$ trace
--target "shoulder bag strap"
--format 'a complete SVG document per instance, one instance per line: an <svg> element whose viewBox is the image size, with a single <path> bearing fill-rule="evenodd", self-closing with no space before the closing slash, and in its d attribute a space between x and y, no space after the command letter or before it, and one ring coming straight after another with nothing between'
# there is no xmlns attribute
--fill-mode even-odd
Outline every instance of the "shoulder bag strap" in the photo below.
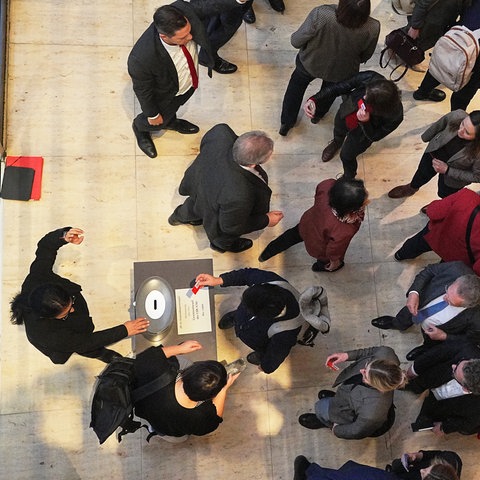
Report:
<svg viewBox="0 0 480 480"><path fill-rule="evenodd" d="M175 380L177 373L172 370L167 370L169 371L165 372L158 377L148 383L141 386L132 391L132 397L133 403L140 401L159 390L163 388Z"/></svg>
<svg viewBox="0 0 480 480"><path fill-rule="evenodd" d="M473 253L471 249L470 240L471 232L473 225L474 220L476 216L480 210L480 205L478 205L472 212L469 219L467 226L466 235L465 241L466 241L467 250L469 257L470 261L472 265L475 263L475 259Z"/></svg>

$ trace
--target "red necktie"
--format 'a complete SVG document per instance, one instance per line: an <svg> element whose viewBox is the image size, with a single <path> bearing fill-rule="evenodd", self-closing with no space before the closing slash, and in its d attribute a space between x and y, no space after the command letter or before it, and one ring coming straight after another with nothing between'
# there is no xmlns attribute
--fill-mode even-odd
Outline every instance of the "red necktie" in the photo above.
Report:
<svg viewBox="0 0 480 480"><path fill-rule="evenodd" d="M187 60L188 65L190 72L192 81L192 85L195 90L198 86L198 75L191 55L185 45L180 45L181 48Z"/></svg>

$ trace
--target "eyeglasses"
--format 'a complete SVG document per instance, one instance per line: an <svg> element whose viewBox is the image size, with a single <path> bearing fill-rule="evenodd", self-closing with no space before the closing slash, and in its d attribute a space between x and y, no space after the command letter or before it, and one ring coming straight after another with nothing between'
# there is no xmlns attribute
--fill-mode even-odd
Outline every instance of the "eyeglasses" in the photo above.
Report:
<svg viewBox="0 0 480 480"><path fill-rule="evenodd" d="M66 315L62 317L59 318L59 320L66 320L72 311L75 303L75 296L72 296L71 299L72 302L70 307Z"/></svg>
<svg viewBox="0 0 480 480"><path fill-rule="evenodd" d="M448 292L449 287L453 284L450 283L448 284L446 284L445 287L445 293L449 293Z"/></svg>

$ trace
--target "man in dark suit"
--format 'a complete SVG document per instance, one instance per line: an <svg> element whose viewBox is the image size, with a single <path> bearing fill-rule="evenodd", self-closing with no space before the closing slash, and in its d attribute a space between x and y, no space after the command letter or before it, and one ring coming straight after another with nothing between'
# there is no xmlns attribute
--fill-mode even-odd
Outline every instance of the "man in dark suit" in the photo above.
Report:
<svg viewBox="0 0 480 480"><path fill-rule="evenodd" d="M416 393L421 393L425 390L430 389L429 396L425 399L418 417L412 427L415 432L419 429L431 427L435 434L458 432L469 435L478 432L480 427L480 348L466 339L460 340L456 339L446 341L430 349L417 357L407 371L407 376L410 380L406 388Z"/></svg>
<svg viewBox="0 0 480 480"><path fill-rule="evenodd" d="M253 243L250 239L241 238L241 235L265 228L274 226L284 217L281 211L269 211L271 192L269 187L267 174L260 165L269 160L273 151L273 142L264 132L256 131L248 132L238 137L227 124L215 125L203 138L200 147L200 153L185 173L179 188L179 194L189 197L182 205L178 206L168 220L171 225L187 224L203 226L210 241L210 247L219 252L241 252L251 247Z"/></svg>
<svg viewBox="0 0 480 480"><path fill-rule="evenodd" d="M207 66L211 77L211 69L221 73L232 73L238 70L236 66L222 59L217 52L233 35L240 24L242 12L241 8L242 0L193 0L189 2L178 0L172 4L160 7L155 12L152 23L135 44L128 58L128 71L132 79L134 90L143 111L134 119L132 127L139 147L148 157L155 158L157 154L150 132L164 129L176 131L183 134L193 134L199 131L199 127L187 121L176 118L176 112L193 94L198 85L198 63ZM229 11L236 13L239 19L238 25L231 21L227 26L218 21L210 22L216 15ZM200 54L196 51L201 47Z"/></svg>
<svg viewBox="0 0 480 480"><path fill-rule="evenodd" d="M406 306L401 309L395 317L389 316L381 316L371 321L372 325L382 329L389 329L406 330L415 323L421 325L424 340L424 344L411 350L407 355L407 360L413 360L428 348L440 342L450 338L466 337L475 342L480 342L480 280L471 269L461 262L457 261L429 265L418 274L407 292L407 299Z"/></svg>

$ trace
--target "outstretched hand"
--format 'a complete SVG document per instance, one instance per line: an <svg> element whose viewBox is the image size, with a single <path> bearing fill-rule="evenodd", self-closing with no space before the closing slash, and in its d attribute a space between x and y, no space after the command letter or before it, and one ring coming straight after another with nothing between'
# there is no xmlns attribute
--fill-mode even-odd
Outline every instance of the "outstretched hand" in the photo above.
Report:
<svg viewBox="0 0 480 480"><path fill-rule="evenodd" d="M82 243L84 239L84 232L82 229L78 228L70 228L64 235L64 240L69 243L75 244L77 245Z"/></svg>
<svg viewBox="0 0 480 480"><path fill-rule="evenodd" d="M328 366L328 364L331 364L336 365L339 363L343 362L348 361L348 354L344 352L339 352L341 353L335 353L327 357L325 365Z"/></svg>
<svg viewBox="0 0 480 480"><path fill-rule="evenodd" d="M194 340L188 340L184 342L178 345L178 346L181 351L179 351L179 354L187 354L203 348L201 344L198 341Z"/></svg>
<svg viewBox="0 0 480 480"><path fill-rule="evenodd" d="M128 336L132 336L137 334L146 332L150 323L146 318L141 317L136 319L125 322L124 325L127 328Z"/></svg>
<svg viewBox="0 0 480 480"><path fill-rule="evenodd" d="M224 280L220 277L216 277L212 275L204 273L199 273L196 278L196 282L201 286L215 286L222 285Z"/></svg>

